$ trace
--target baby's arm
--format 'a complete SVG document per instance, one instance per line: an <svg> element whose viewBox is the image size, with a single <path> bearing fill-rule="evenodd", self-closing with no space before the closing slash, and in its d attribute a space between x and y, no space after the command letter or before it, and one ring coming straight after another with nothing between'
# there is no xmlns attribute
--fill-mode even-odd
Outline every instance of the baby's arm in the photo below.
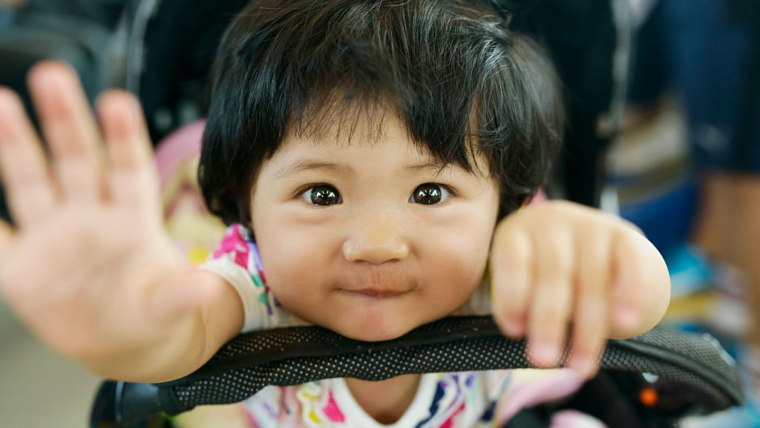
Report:
<svg viewBox="0 0 760 428"><path fill-rule="evenodd" d="M61 63L46 63L36 67L29 76L30 91L39 114L41 129L52 154L48 159L18 96L8 89L0 88L0 172L15 227L0 221L0 294L24 324L49 347L77 360L103 377L138 382L159 382L181 377L197 369L224 343L240 331L243 321L242 303L233 288L219 276L203 270L187 271L163 227L155 166L139 103L131 95L114 90L101 97L97 105L102 132L91 113L75 72Z"/></svg>
<svg viewBox="0 0 760 428"><path fill-rule="evenodd" d="M80 361L91 371L105 378L145 383L156 383L178 379L194 372L210 359L225 343L240 333L243 323L243 310L239 295L227 281L214 273L199 269L193 269L180 275L176 280L179 287L197 284L215 289L200 306L185 317L162 339L145 347L109 355L83 356Z"/></svg>

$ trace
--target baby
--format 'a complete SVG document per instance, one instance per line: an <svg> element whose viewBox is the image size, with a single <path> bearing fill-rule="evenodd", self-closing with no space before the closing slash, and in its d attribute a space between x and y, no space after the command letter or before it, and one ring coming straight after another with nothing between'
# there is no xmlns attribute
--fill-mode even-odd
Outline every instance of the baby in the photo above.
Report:
<svg viewBox="0 0 760 428"><path fill-rule="evenodd" d="M562 133L562 115L555 77L544 55L529 41L510 32L500 11L475 0L262 0L253 2L235 19L222 41L214 67L212 97L198 177L209 208L231 226L220 247L200 269L186 269L162 226L156 175L139 103L126 93L111 90L98 100L98 127L73 71L60 63L43 63L30 72L29 86L53 160L49 163L16 94L0 88L0 171L16 226L0 226L0 292L22 321L48 346L77 360L102 377L135 382L162 382L185 376L203 365L223 344L242 331L306 324L320 325L350 338L368 341L394 339L419 326L449 315L491 313L507 337L528 339L528 356L537 368L555 367L564 341L570 341L569 368L585 377L594 376L606 338L628 338L646 332L660 320L669 302L669 276L661 256L633 225L595 210L560 201L525 206L546 180ZM269 387L249 400L239 413L246 426L372 427L395 422L397 427L492 427L496 402L509 393L510 372L492 372L400 376L379 383L340 378L294 387Z"/></svg>

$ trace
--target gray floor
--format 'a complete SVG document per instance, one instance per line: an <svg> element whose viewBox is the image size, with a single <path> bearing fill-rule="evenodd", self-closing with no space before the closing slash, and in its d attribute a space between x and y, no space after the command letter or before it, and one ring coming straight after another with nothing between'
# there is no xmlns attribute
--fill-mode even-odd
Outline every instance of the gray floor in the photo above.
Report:
<svg viewBox="0 0 760 428"><path fill-rule="evenodd" d="M74 363L55 354L42 346L15 321L7 309L0 301L0 428L86 428L90 403L99 380Z"/></svg>

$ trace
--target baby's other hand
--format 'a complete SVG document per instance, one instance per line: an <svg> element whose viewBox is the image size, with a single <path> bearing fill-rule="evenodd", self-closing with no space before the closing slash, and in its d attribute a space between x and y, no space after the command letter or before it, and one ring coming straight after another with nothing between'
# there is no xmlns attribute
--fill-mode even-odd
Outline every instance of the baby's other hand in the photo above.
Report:
<svg viewBox="0 0 760 428"><path fill-rule="evenodd" d="M595 209L564 201L552 201L539 205L526 207L502 220L495 230L490 260L492 282L494 318L504 333L514 339L528 337L528 357L535 366L546 368L557 366L566 338L570 344L568 366L591 378L598 369L598 361L608 338L617 339L629 338L647 332L662 318L669 302L670 282L667 268L660 254L635 226L624 220Z"/></svg>

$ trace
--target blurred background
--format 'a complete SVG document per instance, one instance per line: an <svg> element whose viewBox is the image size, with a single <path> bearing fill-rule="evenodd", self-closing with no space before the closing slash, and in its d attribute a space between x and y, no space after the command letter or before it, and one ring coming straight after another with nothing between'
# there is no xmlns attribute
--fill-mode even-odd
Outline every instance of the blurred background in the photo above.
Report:
<svg viewBox="0 0 760 428"><path fill-rule="evenodd" d="M570 121L566 147L548 194L615 212L639 225L665 256L673 278L673 298L665 323L687 331L708 332L717 338L737 361L751 396L746 405L714 416L685 421L687 427L760 427L760 411L756 405L760 379L760 203L760 0L499 0L512 10L511 25L540 39L547 47L563 80ZM223 231L223 225L206 214L195 184L195 168L206 103L205 86L214 49L224 27L246 0L0 0L0 84L12 87L25 97L24 80L27 70L38 61L51 58L66 61L79 71L91 101L107 87L126 88L142 99L154 143L162 182L167 227L191 263L200 263ZM74 363L51 353L36 342L0 303L0 427L86 427L91 400L99 381ZM7 217L5 206L0 201L0 215Z"/></svg>

